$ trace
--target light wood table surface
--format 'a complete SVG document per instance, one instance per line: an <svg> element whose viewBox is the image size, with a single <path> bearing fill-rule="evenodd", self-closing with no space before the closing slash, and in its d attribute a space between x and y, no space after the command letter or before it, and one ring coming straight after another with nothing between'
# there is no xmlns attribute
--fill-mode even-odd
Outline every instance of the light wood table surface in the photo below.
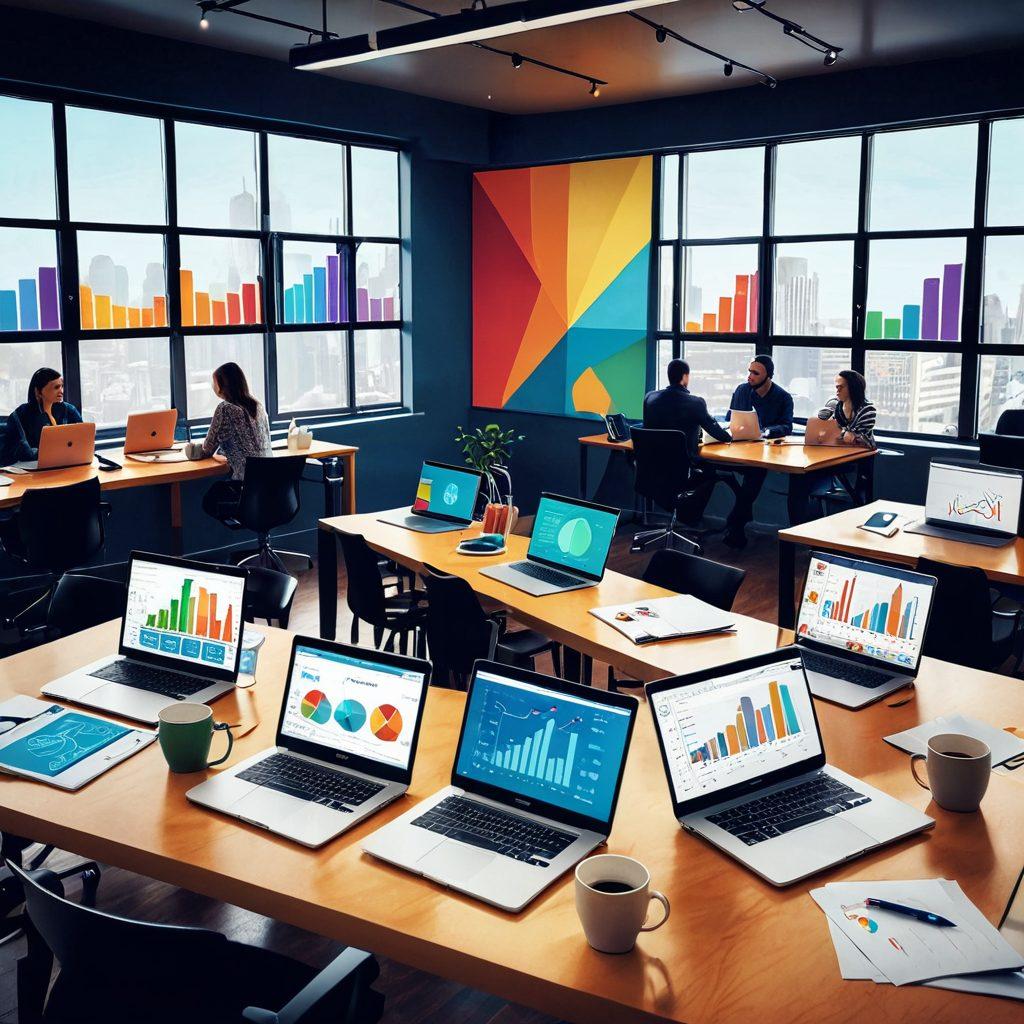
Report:
<svg viewBox="0 0 1024 1024"><path fill-rule="evenodd" d="M1024 724L1024 690L1017 680L924 660L915 700L897 710L880 703L856 713L820 702L816 704L830 761L937 818L937 828L785 890L773 888L695 837L684 834L674 820L649 712L641 706L608 850L640 858L673 906L667 925L640 937L634 953L618 956L599 955L587 946L575 914L571 877L562 878L519 915L506 914L368 858L360 852L360 839L447 783L465 698L458 692L432 689L428 698L410 795L316 852L186 803L184 793L206 775L170 775L155 744L75 794L14 778L0 779L0 827L262 913L575 1022L685 1021L689 1024L821 1024L825 1022L1020 1022L1020 1003L913 986L897 988L841 980L824 916L806 892L827 880L955 878L990 920L997 921L1024 857L1024 789L1019 778L994 776L980 813L963 815L941 811L910 778L909 757L883 742L880 736L964 707L969 698L972 715L999 726ZM291 635L268 627L254 689L230 694L214 705L217 720L261 724L237 742L232 764L272 744ZM5 660L0 695L37 694L43 682L116 648L116 622Z"/></svg>
<svg viewBox="0 0 1024 1024"><path fill-rule="evenodd" d="M455 549L461 539L481 532L479 523L465 531L440 534L420 533L379 521L380 512L320 520L318 554L321 636L335 637L337 601L337 533L361 534L373 549L419 573L425 564L467 580L477 594L495 601L511 611L517 620L582 654L609 663L635 679L650 681L772 650L779 644L779 630L773 625L737 614L735 635L721 634L639 646L588 612L593 608L668 596L671 592L614 571L606 571L602 582L594 587L538 598L482 574L480 569L525 557L529 538L510 535L505 554L484 557L460 555Z"/></svg>
<svg viewBox="0 0 1024 1024"><path fill-rule="evenodd" d="M924 506L882 500L779 531L779 624L786 628L793 628L795 621L795 554L798 546L846 554L913 568L922 557L957 565L967 565L981 567L991 581L1016 585L1024 584L1024 539L1020 538L1000 547L991 547L906 532L902 527L893 537L887 538L858 528L877 511L897 512L901 524L924 518Z"/></svg>

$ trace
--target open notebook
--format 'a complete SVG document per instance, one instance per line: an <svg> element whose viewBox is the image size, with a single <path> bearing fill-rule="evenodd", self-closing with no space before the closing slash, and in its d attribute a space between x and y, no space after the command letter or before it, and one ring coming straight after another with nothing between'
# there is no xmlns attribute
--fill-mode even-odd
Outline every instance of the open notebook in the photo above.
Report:
<svg viewBox="0 0 1024 1024"><path fill-rule="evenodd" d="M734 631L735 616L689 595L675 595L646 601L591 609L590 613L628 637L634 644L643 644L692 636Z"/></svg>

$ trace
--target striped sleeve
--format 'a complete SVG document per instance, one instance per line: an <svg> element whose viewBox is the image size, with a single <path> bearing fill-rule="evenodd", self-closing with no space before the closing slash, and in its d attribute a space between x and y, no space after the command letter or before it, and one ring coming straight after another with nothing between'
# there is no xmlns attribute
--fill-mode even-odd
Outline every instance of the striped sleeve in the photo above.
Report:
<svg viewBox="0 0 1024 1024"><path fill-rule="evenodd" d="M875 447L873 434L877 418L877 409L870 401L860 408L855 414L847 429L854 435L859 442L869 447Z"/></svg>

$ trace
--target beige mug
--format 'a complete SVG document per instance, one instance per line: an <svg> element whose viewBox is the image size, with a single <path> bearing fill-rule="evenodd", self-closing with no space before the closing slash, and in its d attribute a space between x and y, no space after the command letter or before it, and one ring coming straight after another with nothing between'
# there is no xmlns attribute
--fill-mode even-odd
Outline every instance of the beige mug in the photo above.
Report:
<svg viewBox="0 0 1024 1024"><path fill-rule="evenodd" d="M947 733L933 736L928 739L928 755L914 754L911 759L911 770L915 780L922 787L930 790L936 803L944 809L957 812L976 812L988 787L991 771L991 750L985 742L963 734ZM917 766L919 761L926 761L927 783L918 776Z"/></svg>
<svg viewBox="0 0 1024 1024"><path fill-rule="evenodd" d="M195 442L189 441L184 444L184 453L187 459L193 461L202 459L203 444L200 442Z"/></svg>
<svg viewBox="0 0 1024 1024"><path fill-rule="evenodd" d="M669 900L661 893L650 888L650 876L646 867L632 858L620 855L604 854L583 860L576 868L575 889L576 908L588 942L596 950L607 953L626 953L633 949L639 932L658 929L668 920L670 912ZM665 911L660 921L654 924L646 924L650 901L658 901Z"/></svg>

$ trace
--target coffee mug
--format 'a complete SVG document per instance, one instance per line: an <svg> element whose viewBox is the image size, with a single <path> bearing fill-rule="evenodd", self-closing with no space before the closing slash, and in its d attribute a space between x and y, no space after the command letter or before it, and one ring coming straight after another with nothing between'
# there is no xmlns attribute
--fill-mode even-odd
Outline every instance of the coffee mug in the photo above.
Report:
<svg viewBox="0 0 1024 1024"><path fill-rule="evenodd" d="M193 442L189 441L184 444L184 453L187 459L192 460L202 460L202 454L203 446L201 442Z"/></svg>
<svg viewBox="0 0 1024 1024"><path fill-rule="evenodd" d="M991 750L984 741L962 734L949 733L935 735L928 740L928 755L914 754L911 759L911 770L916 782L923 787L930 790L936 803L944 809L959 812L976 812L988 787L991 771ZM926 761L928 782L923 781L917 774L918 761Z"/></svg>
<svg viewBox="0 0 1024 1024"><path fill-rule="evenodd" d="M230 755L233 747L233 738L228 723L214 723L212 709L204 704L193 702L181 702L166 707L159 714L158 739L165 758L172 772L187 773L199 771L224 763ZM214 731L225 731L228 743L226 752L218 760L208 761Z"/></svg>
<svg viewBox="0 0 1024 1024"><path fill-rule="evenodd" d="M669 901L662 893L650 888L650 875L645 866L632 858L620 855L604 854L586 859L576 867L575 894L576 908L589 944L596 950L607 953L626 953L633 949L639 932L656 930L667 921L670 913ZM651 900L660 902L664 910L663 918L655 924L645 924Z"/></svg>

